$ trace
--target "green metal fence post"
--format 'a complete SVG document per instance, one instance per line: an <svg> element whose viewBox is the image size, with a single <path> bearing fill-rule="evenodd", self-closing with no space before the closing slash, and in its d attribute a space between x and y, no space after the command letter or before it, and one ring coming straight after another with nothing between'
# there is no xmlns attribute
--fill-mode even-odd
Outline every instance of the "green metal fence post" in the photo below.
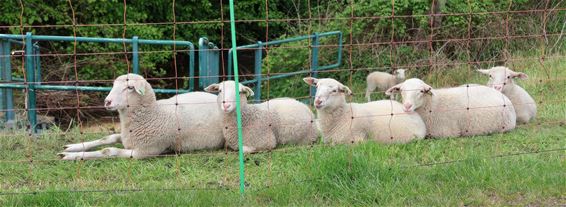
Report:
<svg viewBox="0 0 566 207"><path fill-rule="evenodd" d="M189 85L188 90L190 91L194 91L195 72L194 65L195 60L194 59L194 54L195 52L194 45L191 43L189 47L190 51L189 52Z"/></svg>
<svg viewBox="0 0 566 207"><path fill-rule="evenodd" d="M319 35L318 33L314 33L314 36L312 41L311 44L312 49L311 54L312 54L310 70L311 70L311 77L318 77L318 71L317 73L318 67L319 45ZM314 96L314 95L316 92L316 88L314 87L310 87L310 94Z"/></svg>
<svg viewBox="0 0 566 207"><path fill-rule="evenodd" d="M262 68L262 55L263 45L261 41L256 42L258 46L255 52L255 63L254 67L256 83L255 88L255 93L254 100L257 102L255 103L260 102L261 98L261 94Z"/></svg>
<svg viewBox="0 0 566 207"><path fill-rule="evenodd" d="M33 48L34 52L34 66L35 80L35 84L40 85L41 85L41 71L40 54L40 50L37 43L35 43Z"/></svg>
<svg viewBox="0 0 566 207"><path fill-rule="evenodd" d="M139 74L139 60L138 47L139 41L138 36L133 36L132 41L132 54L133 70L132 72L136 74Z"/></svg>
<svg viewBox="0 0 566 207"><path fill-rule="evenodd" d="M2 42L3 48L2 47L4 56L1 58L4 58L3 64L3 71L4 71L2 79L6 82L11 82L12 80L11 67L11 63L10 54L11 46L9 41L4 41ZM6 123L14 122L15 116L13 109L13 89L9 88L8 87L5 91L6 112L5 115Z"/></svg>
<svg viewBox="0 0 566 207"><path fill-rule="evenodd" d="M33 51L32 36L32 32L27 32L25 38L25 66L26 70L27 94L27 115L29 123L31 133L36 133L36 126L37 122L36 111L36 96L35 85L34 80L35 82Z"/></svg>
<svg viewBox="0 0 566 207"><path fill-rule="evenodd" d="M0 44L0 78L3 82L4 81L5 73L4 66L5 68L4 59L5 59L4 56L5 56L3 46L4 48L4 41L1 41ZM6 107L6 90L8 89L0 89L0 108L1 112L7 113ZM5 114L5 118L7 121L7 117Z"/></svg>
<svg viewBox="0 0 566 207"><path fill-rule="evenodd" d="M243 142L242 124L241 115L241 111L240 96L236 95L236 108L237 116L238 138L239 164L240 170L240 192L243 197L245 190L245 182L244 165ZM229 0L230 14L231 38L233 54L234 68L234 78L236 87L235 88L235 93L239 95L239 88L238 63L236 47L237 47L236 40L236 36L234 8L234 4L233 0Z"/></svg>

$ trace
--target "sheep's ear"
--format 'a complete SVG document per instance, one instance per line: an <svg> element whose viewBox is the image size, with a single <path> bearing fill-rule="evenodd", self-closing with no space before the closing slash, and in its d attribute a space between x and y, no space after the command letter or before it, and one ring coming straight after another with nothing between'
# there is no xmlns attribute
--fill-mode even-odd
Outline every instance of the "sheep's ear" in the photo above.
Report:
<svg viewBox="0 0 566 207"><path fill-rule="evenodd" d="M396 85L388 89L385 93L387 95L392 95L398 93L400 93L400 90L401 84L397 84L399 85Z"/></svg>
<svg viewBox="0 0 566 207"><path fill-rule="evenodd" d="M519 78L525 80L523 79L528 79L528 75L524 74L526 73L519 72L515 72L512 76L514 78Z"/></svg>
<svg viewBox="0 0 566 207"><path fill-rule="evenodd" d="M242 91L243 92L245 93L247 97L252 96L254 96L254 93L252 89L246 86L244 86L242 87L241 85Z"/></svg>
<svg viewBox="0 0 566 207"><path fill-rule="evenodd" d="M316 86L317 82L318 84L318 79L316 78L310 77L306 77L302 79L304 80L303 81L309 85L314 86Z"/></svg>
<svg viewBox="0 0 566 207"><path fill-rule="evenodd" d="M423 92L431 95L434 95L432 91L432 87L428 85L425 84L423 88Z"/></svg>
<svg viewBox="0 0 566 207"><path fill-rule="evenodd" d="M477 69L477 71L483 74L489 75L490 70L486 69Z"/></svg>
<svg viewBox="0 0 566 207"><path fill-rule="evenodd" d="M146 82L147 83L145 80L134 80L133 82L133 86L136 92L141 95L143 96L145 93Z"/></svg>
<svg viewBox="0 0 566 207"><path fill-rule="evenodd" d="M339 91L346 94L347 95L352 95L352 91L346 86L341 86L339 89Z"/></svg>
<svg viewBox="0 0 566 207"><path fill-rule="evenodd" d="M219 92L220 85L218 84L212 84L210 85L203 90L210 93L215 93Z"/></svg>

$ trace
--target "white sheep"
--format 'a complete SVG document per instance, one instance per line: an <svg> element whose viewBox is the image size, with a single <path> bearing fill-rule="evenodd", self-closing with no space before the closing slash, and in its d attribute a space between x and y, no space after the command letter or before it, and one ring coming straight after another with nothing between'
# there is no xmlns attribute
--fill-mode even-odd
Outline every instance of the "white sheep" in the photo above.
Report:
<svg viewBox="0 0 566 207"><path fill-rule="evenodd" d="M119 111L121 133L108 136L98 140L74 144L66 145L64 152L59 154L63 160L90 159L113 157L129 157L139 159L156 156L171 150L182 152L209 149L218 149L223 146L224 140L221 127L216 124L222 120L222 116L213 104L216 100L216 95L202 92L193 92L178 95L168 99L157 101L151 85L141 76L134 74L126 74L118 77L114 82L113 87L105 100L105 106L108 110ZM112 144L122 142L125 149L111 147L96 151L86 152L88 150L101 145Z"/></svg>
<svg viewBox="0 0 566 207"><path fill-rule="evenodd" d="M407 113L415 111L421 116L425 123L427 128L427 133L429 137L452 137L478 135L512 130L515 126L516 117L513 105L509 99L501 93L491 88L477 84L451 88L434 89L419 79L414 78L407 80L400 84L394 86L386 91L386 94L401 93L404 109Z"/></svg>
<svg viewBox="0 0 566 207"><path fill-rule="evenodd" d="M247 153L273 149L278 144L308 144L316 141L316 125L314 122L314 116L307 106L293 99L287 98L274 99L260 104L247 104L247 97L255 95L251 89L241 84L239 86L239 92L241 107L243 138L243 151ZM217 102L220 110L224 112L223 131L226 141L226 145L233 150L238 150L238 143L236 115L236 100L235 87L236 85L234 81L224 81L222 83L212 84L204 89L208 92L218 93Z"/></svg>
<svg viewBox="0 0 566 207"><path fill-rule="evenodd" d="M532 97L521 87L514 83L514 78L527 79L528 77L527 75L521 72L517 72L513 71L506 67L502 66L494 67L490 69L481 69L477 71L483 74L489 75L489 80L487 83L487 85L501 92L507 96L513 104L514 106L517 117L517 123L523 124L527 123L535 117L537 112L537 108L536 103Z"/></svg>
<svg viewBox="0 0 566 207"><path fill-rule="evenodd" d="M395 85L405 80L405 69L397 69L391 74L385 72L381 72L377 71L369 74L366 79L367 87L365 96L369 103L371 100L371 94L376 88L380 91L383 92ZM392 97L394 100L395 98L393 95Z"/></svg>
<svg viewBox="0 0 566 207"><path fill-rule="evenodd" d="M404 113L402 105L398 102L393 100L384 100L360 104L356 103L347 103L345 99L346 95L351 95L350 89L334 79L327 78L319 79L308 77L303 79L308 84L317 88L314 104L317 111L320 126L323 136L325 142L334 144L353 143L369 139L384 143L405 143L412 140L425 138L426 132L426 128L424 122L417 113Z"/></svg>

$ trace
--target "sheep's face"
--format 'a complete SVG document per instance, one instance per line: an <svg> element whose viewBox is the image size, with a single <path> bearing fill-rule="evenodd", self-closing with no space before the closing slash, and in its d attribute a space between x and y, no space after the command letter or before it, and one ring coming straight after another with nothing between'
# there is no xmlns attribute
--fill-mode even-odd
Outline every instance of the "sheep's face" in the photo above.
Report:
<svg viewBox="0 0 566 207"><path fill-rule="evenodd" d="M130 106L138 106L142 104L142 99L146 96L148 92L152 92L151 86L149 84L142 76L135 74L128 74L117 77L114 82L113 86L111 90L105 99L104 105L107 110L121 110L126 108Z"/></svg>
<svg viewBox="0 0 566 207"><path fill-rule="evenodd" d="M235 86L236 86L234 81L226 81L219 83L210 85L203 90L213 93L218 93L217 99L217 103L220 109L225 113L232 113L236 108L236 99ZM255 95L252 89L241 84L239 84L239 94L241 103L243 104L247 103L247 97Z"/></svg>
<svg viewBox="0 0 566 207"><path fill-rule="evenodd" d="M502 66L496 66L498 67L493 67L490 69L479 69L478 72L489 76L489 79L487 83L488 86L493 88L501 92L505 91L510 86L514 84L513 78L517 78L526 79L529 77L527 75L521 72L517 72L513 71L506 67Z"/></svg>
<svg viewBox="0 0 566 207"><path fill-rule="evenodd" d="M400 93L402 97L403 103L403 107L405 112L412 112L414 111L423 105L426 97L427 96L433 95L432 91L432 87L428 85L419 79L413 78L414 79L409 79L399 84L392 87L386 91L386 95L391 95L396 93Z"/></svg>
<svg viewBox="0 0 566 207"><path fill-rule="evenodd" d="M317 110L330 109L336 106L339 106L345 103L345 95L351 95L352 93L350 89L339 82L333 79L327 78L323 79L319 79L308 77L303 79L306 83L312 86L316 87L316 91L314 105Z"/></svg>
<svg viewBox="0 0 566 207"><path fill-rule="evenodd" d="M405 78L405 71L407 70L403 69L398 69L394 71L393 74L394 75L395 75L398 80L404 80Z"/></svg>

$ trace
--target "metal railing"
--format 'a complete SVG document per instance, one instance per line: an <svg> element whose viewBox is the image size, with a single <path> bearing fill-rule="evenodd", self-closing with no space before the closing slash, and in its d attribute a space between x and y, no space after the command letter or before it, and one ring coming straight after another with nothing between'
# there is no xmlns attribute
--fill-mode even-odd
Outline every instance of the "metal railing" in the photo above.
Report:
<svg viewBox="0 0 566 207"><path fill-rule="evenodd" d="M171 89L155 89L155 93L180 93L193 90L194 80L194 44L188 41L154 40L139 39L136 35L132 39L116 38L102 38L84 37L33 35L29 32L24 35L0 34L0 41L2 41L2 48L0 55L3 60L1 65L2 79L6 81L12 81L11 74L10 47L10 43L24 44L25 50L25 73L26 75L24 83L0 83L0 88L6 89L6 100L12 97L12 89L27 89L27 116L30 126L30 130L35 133L37 124L36 103L36 90L68 90L91 91L103 91L108 92L112 87L73 86L61 85L41 85L41 80L40 59L39 48L34 54L34 42L43 41L90 42L103 43L109 43L132 44L132 73L139 73L139 44L154 45L175 45L188 48L189 62L189 86L187 90ZM7 121L13 120L13 104L1 109L6 111L6 117ZM21 39L23 42L16 41Z"/></svg>
<svg viewBox="0 0 566 207"><path fill-rule="evenodd" d="M255 59L254 68L255 78L251 80L242 81L241 84L248 84L255 83L254 94L255 92L254 101L261 101L261 82L264 81L283 78L296 75L309 73L313 77L317 77L319 71L337 68L342 64L342 31L331 31L331 32L315 33L311 35L302 36L280 40L265 42L259 41L255 44L246 45L237 47L236 50L255 49ZM311 57L310 68L293 72L283 74L267 76L262 74L262 52L265 46L271 46L280 45L282 44L306 40L311 39L310 49L311 47ZM337 53L336 62L332 64L323 66L319 66L319 55L320 39L324 37L328 37L331 36L337 36ZM228 58L228 77L231 77L232 61L232 50L230 48ZM314 88L311 88L311 94L315 93Z"/></svg>
<svg viewBox="0 0 566 207"><path fill-rule="evenodd" d="M24 89L28 91L26 94L27 116L32 132L36 132L37 122L36 101L36 90L68 90L109 92L112 87L57 85L41 84L40 49L37 45L37 41L53 41L111 43L132 44L132 73L139 73L139 44L156 45L174 45L188 47L189 63L189 87L185 89L153 89L157 93L182 93L194 90L195 73L194 69L195 61L195 49L193 44L188 41L156 40L139 39L136 35L132 39L116 38L104 38L60 36L33 35L29 32L23 35L0 34L0 80L0 110L6 112L6 122L14 121L13 89ZM309 35L248 45L240 46L235 50L246 49L255 49L254 79L243 81L243 84L255 83L255 100L259 101L261 97L261 82L274 79L278 79L300 74L309 73L312 77L317 77L317 71L325 70L340 67L342 60L342 32L338 31L318 33ZM301 41L311 39L311 55L310 68L302 70L278 75L266 76L262 74L262 51L267 46L274 46L294 42ZM204 37L199 39L199 87L203 88L213 83L219 82L219 68L222 63L220 56L221 49ZM318 66L320 39L336 35L338 44L336 62L325 66ZM25 79L12 77L11 68L11 44L19 44L24 45L25 49L24 53ZM232 59L232 49L229 49L227 77L231 77Z"/></svg>

